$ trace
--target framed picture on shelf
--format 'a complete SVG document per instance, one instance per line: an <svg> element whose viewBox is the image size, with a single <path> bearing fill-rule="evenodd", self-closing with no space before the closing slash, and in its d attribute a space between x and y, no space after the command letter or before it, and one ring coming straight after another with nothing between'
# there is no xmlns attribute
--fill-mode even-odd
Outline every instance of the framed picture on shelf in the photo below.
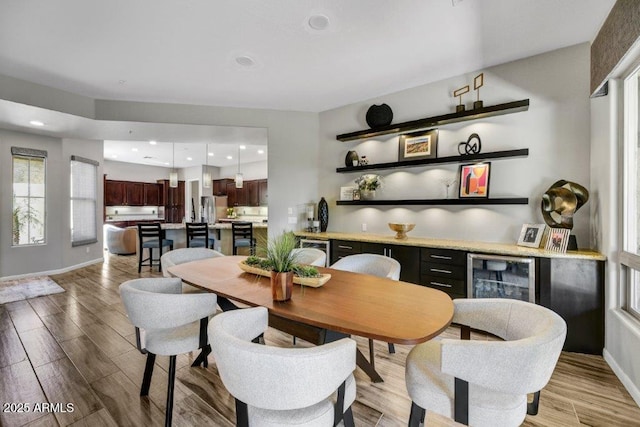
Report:
<svg viewBox="0 0 640 427"><path fill-rule="evenodd" d="M565 253L567 248L570 233L570 229L558 228L550 228L548 234L547 243L546 241L545 250L554 252Z"/></svg>
<svg viewBox="0 0 640 427"><path fill-rule="evenodd" d="M459 198L489 198L490 162L485 162L483 163L460 165L460 175Z"/></svg>
<svg viewBox="0 0 640 427"><path fill-rule="evenodd" d="M353 198L351 198L355 201L357 201L361 200L361 194L359 189L354 189L353 192Z"/></svg>
<svg viewBox="0 0 640 427"><path fill-rule="evenodd" d="M432 129L427 131L422 131L408 134L400 135L399 140L399 161L420 159L437 158L438 129Z"/></svg>
<svg viewBox="0 0 640 427"><path fill-rule="evenodd" d="M541 242L543 237L546 226L545 224L523 224L520 235L518 240L517 245L522 246L537 248L539 248Z"/></svg>
<svg viewBox="0 0 640 427"><path fill-rule="evenodd" d="M339 200L345 201L349 201L354 199L354 191L359 187L349 186L344 186L346 187L341 187L340 192L340 198Z"/></svg>

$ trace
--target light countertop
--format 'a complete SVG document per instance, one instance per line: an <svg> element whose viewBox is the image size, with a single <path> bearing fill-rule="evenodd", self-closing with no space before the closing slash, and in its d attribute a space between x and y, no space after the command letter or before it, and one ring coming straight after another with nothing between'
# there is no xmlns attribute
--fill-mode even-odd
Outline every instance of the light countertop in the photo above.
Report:
<svg viewBox="0 0 640 427"><path fill-rule="evenodd" d="M540 248L534 248L519 246L515 244L481 242L412 237L400 240L395 238L393 234L385 235L366 233L353 233L331 232L315 233L303 231L298 231L294 233L300 237L319 240L328 240L332 239L376 243L400 245L418 247L453 249L473 252L512 256L551 258L565 258L588 259L600 261L607 260L604 255L593 250L583 249L561 253L550 252Z"/></svg>

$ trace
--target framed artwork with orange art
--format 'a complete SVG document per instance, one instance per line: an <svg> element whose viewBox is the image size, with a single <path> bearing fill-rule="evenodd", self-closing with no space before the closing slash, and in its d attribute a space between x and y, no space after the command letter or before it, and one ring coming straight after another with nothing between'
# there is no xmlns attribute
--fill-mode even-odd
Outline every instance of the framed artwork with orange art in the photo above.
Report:
<svg viewBox="0 0 640 427"><path fill-rule="evenodd" d="M460 179L459 198L489 198L490 161L484 163L468 164L460 166Z"/></svg>

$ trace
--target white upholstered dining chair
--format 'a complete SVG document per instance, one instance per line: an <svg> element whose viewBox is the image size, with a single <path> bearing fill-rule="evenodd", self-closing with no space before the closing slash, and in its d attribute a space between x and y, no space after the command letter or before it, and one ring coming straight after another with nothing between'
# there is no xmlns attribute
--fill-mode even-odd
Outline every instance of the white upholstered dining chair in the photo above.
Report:
<svg viewBox="0 0 640 427"><path fill-rule="evenodd" d="M462 340L452 339L434 340L415 346L407 356L405 377L407 389L412 402L409 426L419 426L425 415L426 409L454 419L458 422L474 426L519 426L524 420L527 413L533 414L537 413L540 391L549 381L558 359L566 337L566 324L560 316L545 307L522 301L507 299L458 299L453 301L455 308L453 322L462 325ZM470 328L489 332L503 340L469 340ZM527 393L534 393L534 402L527 404Z"/></svg>
<svg viewBox="0 0 640 427"><path fill-rule="evenodd" d="M203 349L192 365L201 364L207 367L207 356L211 351L207 336L209 317L215 315L217 304L217 297L214 293L198 294L182 294L182 281L178 278L144 278L127 281L121 284L119 288L121 297L130 321L135 327L137 349L147 356L140 396L148 396L156 355L169 356L169 366L165 426L171 425L177 355Z"/></svg>
<svg viewBox="0 0 640 427"><path fill-rule="evenodd" d="M401 270L401 266L399 262L393 258L377 254L363 253L343 257L330 266L330 268L346 271L367 274L387 278L394 280L399 280ZM370 364L375 367L374 356L374 344L372 339L369 339L369 348ZM395 353L395 348L393 343L388 343L388 349L390 353Z"/></svg>
<svg viewBox="0 0 640 427"><path fill-rule="evenodd" d="M236 401L236 426L247 427L280 427L288 425L303 426L335 426L342 419L346 427L354 426L351 406L356 396L356 383L353 375L356 365L356 342L347 338L319 346L307 348L282 348L258 344L252 341L265 332L268 326L268 310L262 306L224 312L214 317L209 328L209 334L216 363L222 382Z"/></svg>
<svg viewBox="0 0 640 427"><path fill-rule="evenodd" d="M326 253L320 249L307 247L308 248L299 248L293 249L292 253L294 254L296 263L322 267L326 266Z"/></svg>
<svg viewBox="0 0 640 427"><path fill-rule="evenodd" d="M162 271L164 277L174 277L166 270L170 267L185 263L199 260L224 256L224 254L214 250L201 247L192 247L188 248L181 248L169 251L162 255L161 259ZM199 289L193 286L183 283L182 288L183 293L201 292Z"/></svg>

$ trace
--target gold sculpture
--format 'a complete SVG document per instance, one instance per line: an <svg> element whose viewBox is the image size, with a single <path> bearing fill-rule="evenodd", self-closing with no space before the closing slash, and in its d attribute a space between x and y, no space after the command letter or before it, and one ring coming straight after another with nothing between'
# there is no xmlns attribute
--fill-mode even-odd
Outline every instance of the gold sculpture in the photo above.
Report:
<svg viewBox="0 0 640 427"><path fill-rule="evenodd" d="M465 106L462 102L462 95L469 92L470 90L469 85L464 86L458 89L453 92L453 96L459 98L459 105L456 106L456 112L464 112L465 110Z"/></svg>
<svg viewBox="0 0 640 427"><path fill-rule="evenodd" d="M478 109L483 107L483 102L480 98L479 91L480 87L482 87L484 83L484 75L485 74L481 73L479 75L474 78L474 90L476 90L477 94L477 99L473 104L473 110Z"/></svg>
<svg viewBox="0 0 640 427"><path fill-rule="evenodd" d="M573 227L573 214L589 200L589 193L586 188L576 183L564 180L559 180L552 185L542 196L541 208L544 220L550 227L572 229Z"/></svg>

